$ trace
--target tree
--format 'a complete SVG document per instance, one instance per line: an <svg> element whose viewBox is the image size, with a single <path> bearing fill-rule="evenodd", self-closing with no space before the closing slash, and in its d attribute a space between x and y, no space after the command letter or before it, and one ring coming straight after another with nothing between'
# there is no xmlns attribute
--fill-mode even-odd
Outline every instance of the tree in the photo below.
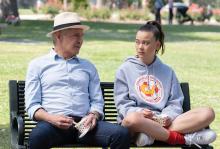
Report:
<svg viewBox="0 0 220 149"><path fill-rule="evenodd" d="M66 10L67 10L68 1L67 0L63 0L63 9Z"/></svg>
<svg viewBox="0 0 220 149"><path fill-rule="evenodd" d="M96 4L96 8L102 8L103 6L103 0L97 0Z"/></svg>
<svg viewBox="0 0 220 149"><path fill-rule="evenodd" d="M19 17L17 2L17 0L0 0L0 18L6 19L4 18L6 18L10 15L12 15L16 17Z"/></svg>

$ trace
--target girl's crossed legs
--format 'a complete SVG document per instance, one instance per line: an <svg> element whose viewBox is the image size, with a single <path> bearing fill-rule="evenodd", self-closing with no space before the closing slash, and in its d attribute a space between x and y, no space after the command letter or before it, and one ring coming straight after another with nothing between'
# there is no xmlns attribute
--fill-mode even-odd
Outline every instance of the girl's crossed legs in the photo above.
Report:
<svg viewBox="0 0 220 149"><path fill-rule="evenodd" d="M163 126L156 122L151 119L144 117L144 116L141 112L137 112L129 113L124 119L122 123L122 125L129 128L130 132L134 134L135 133L140 132L145 134L157 140L166 142L171 144L175 143L179 144L183 144L183 142L178 140L173 140L172 139L173 135L172 134L174 133L183 136L180 138L184 139L184 144L189 144L182 134L187 134L191 133L196 132L206 127L214 120L215 116L215 114L212 108L206 107L202 107L200 108L196 108L186 112L180 115L173 120L171 124L167 129L163 127ZM211 133L211 137L212 138L206 138L203 143L208 144L214 141L216 136L214 132ZM175 136L175 138L179 139L179 138ZM196 142L194 143L199 143L200 145L200 142ZM205 131L207 132L205 133L210 133L210 132ZM170 143L170 139L172 140L171 142Z"/></svg>

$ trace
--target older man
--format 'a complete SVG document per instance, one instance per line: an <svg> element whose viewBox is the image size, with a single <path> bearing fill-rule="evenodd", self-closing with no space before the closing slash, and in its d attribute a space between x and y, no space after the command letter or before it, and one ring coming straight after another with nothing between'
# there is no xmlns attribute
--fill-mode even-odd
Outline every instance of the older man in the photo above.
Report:
<svg viewBox="0 0 220 149"><path fill-rule="evenodd" d="M30 135L29 143L31 149L44 149L65 144L76 143L88 144L88 145L105 147L109 146L113 149L125 149L129 148L129 134L127 129L118 125L102 121L103 117L103 107L104 103L100 87L100 80L95 66L87 60L77 57L83 42L83 33L90 28L85 25L81 25L79 17L76 13L68 12L63 12L55 17L53 31L52 31L46 35L53 38L54 46L47 55L37 58L30 62L27 73L25 91L25 102L27 112L30 118L38 122L37 126L33 130ZM73 126L81 121L83 117L83 127L80 131ZM88 130L88 133L84 132Z"/></svg>

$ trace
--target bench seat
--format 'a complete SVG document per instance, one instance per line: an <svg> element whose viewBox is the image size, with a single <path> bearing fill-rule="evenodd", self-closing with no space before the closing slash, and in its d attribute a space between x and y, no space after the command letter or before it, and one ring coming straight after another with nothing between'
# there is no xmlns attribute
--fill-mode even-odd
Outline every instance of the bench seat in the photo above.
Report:
<svg viewBox="0 0 220 149"><path fill-rule="evenodd" d="M37 123L31 120L30 120L25 110L25 102L24 95L25 81L10 80L9 82L9 86L10 118L11 140L11 148L14 149L23 149L21 148L27 149L28 147L28 142L29 134L36 124ZM117 123L117 111L114 103L113 92L114 85L113 82L101 82L101 88L103 95L105 103L104 110L105 117L104 120L113 123ZM184 95L184 101L183 106L184 112L190 110L190 102L189 87L188 83L182 83L180 84ZM145 147L160 147L165 148L163 147L169 148L176 147L192 149L197 147L193 145L192 146L182 145L170 145L162 142L156 141L153 145L147 146ZM78 144L69 144L61 147L71 147L71 148L75 147L79 148L80 147L84 148L89 146L86 145ZM209 145L202 145L202 149L212 149L213 147ZM136 146L133 144L131 144L132 147Z"/></svg>

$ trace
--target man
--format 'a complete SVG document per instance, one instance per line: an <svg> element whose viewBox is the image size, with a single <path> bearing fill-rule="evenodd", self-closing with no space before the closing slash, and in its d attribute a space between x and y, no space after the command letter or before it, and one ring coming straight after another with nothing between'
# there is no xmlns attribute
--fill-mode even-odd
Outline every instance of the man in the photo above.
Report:
<svg viewBox="0 0 220 149"><path fill-rule="evenodd" d="M100 80L95 66L88 61L77 57L82 44L84 31L88 30L90 28L85 25L81 25L79 17L76 13L68 12L63 12L55 17L53 31L52 31L46 35L53 38L54 48L51 49L50 53L32 61L29 65L26 78L25 97L26 110L30 118L38 122L37 126L32 131L29 138L30 149L44 149L65 144L78 143L87 144L93 146L100 146L105 147L109 146L113 149L129 149L129 134L127 129L121 126L102 121L103 117L103 107L104 103L100 87ZM85 121L83 127L91 129L84 137L79 136L79 131L73 126L82 119L83 117Z"/></svg>
<svg viewBox="0 0 220 149"><path fill-rule="evenodd" d="M161 24L161 16L160 12L162 8L164 5L163 1L161 0L155 0L154 4L155 12L155 20L159 23Z"/></svg>
<svg viewBox="0 0 220 149"><path fill-rule="evenodd" d="M172 24L173 16L173 0L168 0L169 10L169 16L168 20L169 24Z"/></svg>

